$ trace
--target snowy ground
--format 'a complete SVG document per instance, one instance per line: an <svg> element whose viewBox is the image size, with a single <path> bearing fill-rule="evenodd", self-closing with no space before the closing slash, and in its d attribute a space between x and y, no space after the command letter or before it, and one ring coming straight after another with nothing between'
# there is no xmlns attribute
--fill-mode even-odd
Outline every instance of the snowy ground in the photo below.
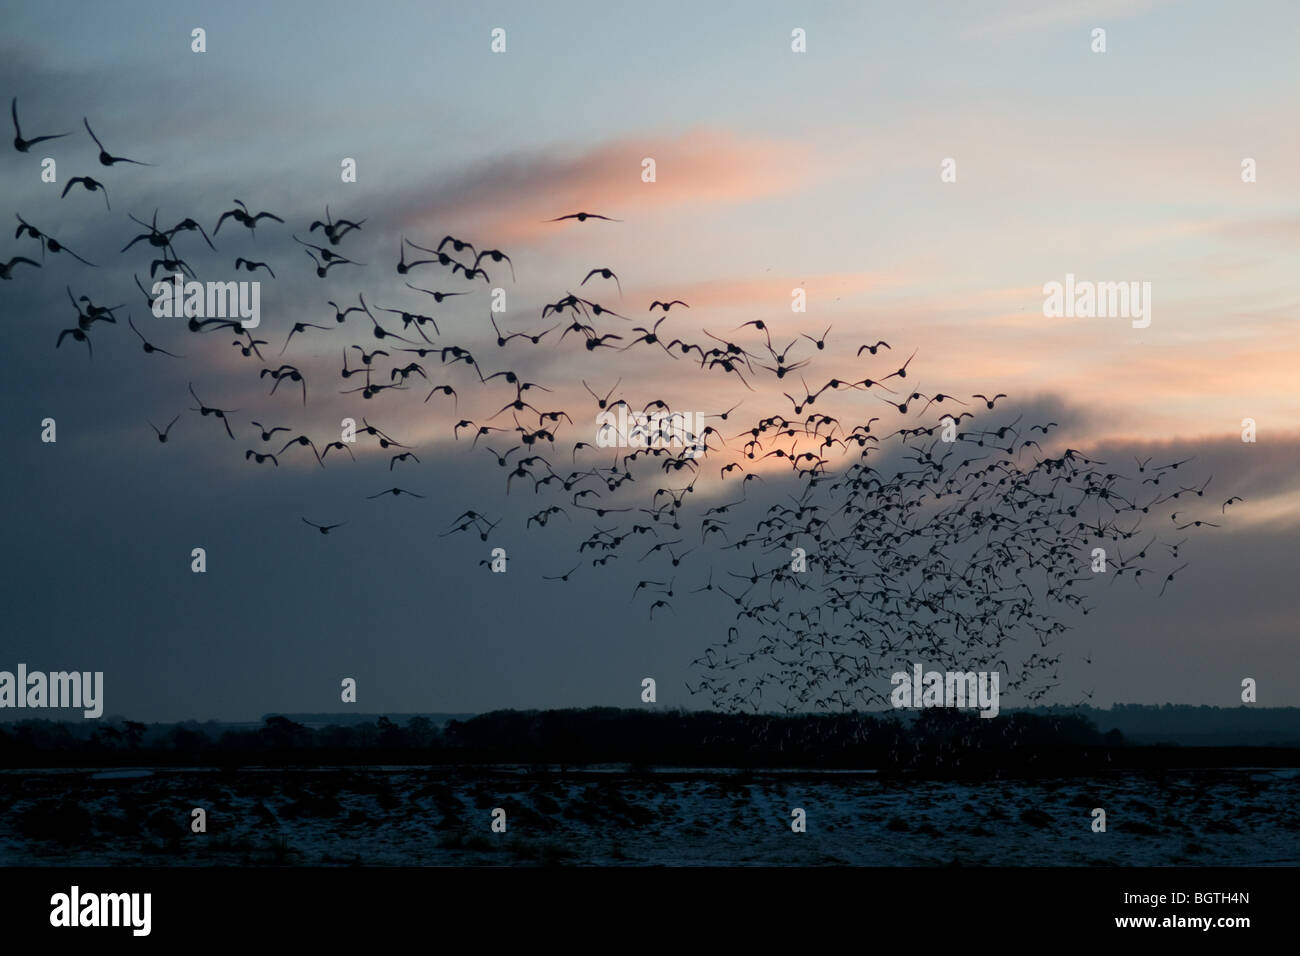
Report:
<svg viewBox="0 0 1300 956"><path fill-rule="evenodd" d="M254 863L297 865L523 865L543 863L622 865L936 865L1300 865L1300 771L1242 769L963 783L949 781L877 779L868 774L745 774L705 770L544 774L513 767L478 771L400 767L320 770L158 771L148 775L100 775L92 771L7 771L0 774L0 865L227 865ZM190 810L207 810L207 834L190 833ZM789 825L794 807L807 811L807 833L795 834ZM1091 832L1092 808L1107 810L1107 833ZM494 807L506 809L508 832L490 831Z"/></svg>

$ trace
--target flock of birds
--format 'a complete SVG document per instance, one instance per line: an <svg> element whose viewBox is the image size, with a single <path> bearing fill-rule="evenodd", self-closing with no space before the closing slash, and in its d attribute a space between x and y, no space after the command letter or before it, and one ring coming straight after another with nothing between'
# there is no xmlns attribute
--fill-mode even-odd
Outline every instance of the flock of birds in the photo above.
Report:
<svg viewBox="0 0 1300 956"><path fill-rule="evenodd" d="M1190 459L1121 467L1052 441L1055 422L1028 422L996 407L1006 394L959 396L918 387L912 360L883 339L858 347L849 366L812 377L832 330L781 340L763 318L715 335L680 297L654 298L640 319L623 305L621 277L605 265L592 268L525 328L502 331L496 315L457 336L438 308L514 279L515 262L506 252L447 235L422 246L402 235L393 269L422 308L378 307L362 291L321 301L319 322L297 321L277 332L242 327L238 318L168 318L167 349L150 340L122 305L104 306L66 286L77 323L56 333L55 349L72 340L94 355L91 336L135 333L145 354L168 362L233 346L285 408L309 406L306 361L285 362L291 346L339 341L339 391L381 410L415 395L445 418L445 437L488 453L501 478L500 495L534 495L539 508L522 523L526 532L589 522L572 556L544 578L558 585L577 584L609 565L637 567L631 599L654 621L677 613L682 600L718 600L732 622L694 663L699 679L687 688L721 709L851 709L887 703L894 664L918 659L945 669L1005 671L1004 685L1034 703L1059 682L1060 635L1092 607L1083 592L1126 578L1162 597L1187 564L1177 564L1188 533L1220 525L1177 508L1201 505L1211 480L1183 482ZM169 227L129 214L138 229L119 254L148 256L150 284L132 275L148 306L155 276L196 276L195 254L218 253L216 239L248 245L258 229L281 230L302 248L317 278L373 277L381 270L343 254L344 241L366 230L367 218L312 220L303 239L280 215L236 201L203 224L187 216ZM742 402L707 415L689 447L598 447L595 420L600 412L672 413L666 398L637 403L607 369L614 354L637 350L646 379L665 371L709 377L712 392L734 387ZM236 411L210 404L209 388L189 383L189 414L214 420L210 437L231 442L251 467L350 465L362 450L384 454L393 473L421 465L417 450L361 415L356 445L277 422L235 420ZM15 239L37 242L41 261L19 254L0 264L0 279L64 253L87 268L98 268L19 215ZM486 543L502 532L498 498L462 511L441 533L476 535ZM549 386L528 379L529 354L551 348L584 371ZM620 219L582 211L551 218L554 228L622 228ZM300 258L269 262L240 254L232 269L267 276L308 265ZM111 215L106 185L90 176L74 176L61 191L100 192ZM15 99L12 110L18 152L71 133L23 138ZM110 154L85 120L101 166L147 163ZM301 521L322 536L338 532L347 522L302 515ZM553 396L581 380L580 407ZM364 497L425 497L398 485ZM166 444L183 410L152 432ZM1107 551L1106 574L1090 571L1096 546ZM1240 497L1223 501L1218 518Z"/></svg>

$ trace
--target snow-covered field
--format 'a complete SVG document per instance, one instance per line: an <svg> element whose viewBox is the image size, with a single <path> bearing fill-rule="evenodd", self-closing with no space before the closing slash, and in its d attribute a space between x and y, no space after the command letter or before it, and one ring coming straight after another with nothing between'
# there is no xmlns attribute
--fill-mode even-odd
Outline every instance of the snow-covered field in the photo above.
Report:
<svg viewBox="0 0 1300 956"><path fill-rule="evenodd" d="M393 767L296 770L180 771L101 775L92 770L0 772L0 865L226 865L253 863L296 865L524 865L544 863L631 865L1275 865L1300 865L1300 771L1242 769L978 782L877 778L867 773L738 773L716 770L537 773L520 768L462 771L440 768ZM207 834L190 832L191 809L207 810ZM492 809L506 810L507 833L491 832ZM1106 809L1107 833L1093 833L1091 810ZM791 832L792 809L806 810L807 832Z"/></svg>

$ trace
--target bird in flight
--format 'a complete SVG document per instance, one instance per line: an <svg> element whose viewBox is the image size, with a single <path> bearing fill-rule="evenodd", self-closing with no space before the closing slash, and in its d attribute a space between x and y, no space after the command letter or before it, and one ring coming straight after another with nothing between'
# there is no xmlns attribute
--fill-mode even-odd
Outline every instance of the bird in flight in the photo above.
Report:
<svg viewBox="0 0 1300 956"><path fill-rule="evenodd" d="M318 228L322 229L331 245L337 245L344 235L354 229L359 230L366 220L354 221L342 219L336 222L332 221L328 206L326 206L326 218L324 222L317 220L312 222L309 228L309 232L313 232Z"/></svg>
<svg viewBox="0 0 1300 956"><path fill-rule="evenodd" d="M93 360L93 346L86 331L81 328L72 328L61 331L56 342L56 349L60 347L65 337L71 335L75 341L79 341L87 344L90 356Z"/></svg>
<svg viewBox="0 0 1300 956"><path fill-rule="evenodd" d="M106 151L101 143L89 126L88 118L83 117L83 122L88 132L100 150L98 159L101 165L108 167L120 162L124 162L144 166L148 166L152 164L125 158L113 156Z"/></svg>
<svg viewBox="0 0 1300 956"><path fill-rule="evenodd" d="M1174 576L1180 571L1188 567L1187 563L1175 569L1167 575L1165 582L1158 595L1162 597L1168 585L1170 583L1174 580Z"/></svg>
<svg viewBox="0 0 1300 956"><path fill-rule="evenodd" d="M132 331L139 337L143 344L143 351L147 354L151 354L155 352L175 358L183 358L168 351L152 345L134 325L132 318L128 315L128 324Z"/></svg>
<svg viewBox="0 0 1300 956"><path fill-rule="evenodd" d="M404 494L419 498L423 498L425 496L411 492L395 487L380 492L374 495L367 496L368 500L378 498L387 495L397 496L401 494Z"/></svg>
<svg viewBox="0 0 1300 956"><path fill-rule="evenodd" d="M568 582L569 576L581 567L581 562L563 574L554 576L543 576L544 581L545 580Z"/></svg>
<svg viewBox="0 0 1300 956"><path fill-rule="evenodd" d="M40 263L22 256L14 256L6 263L0 261L0 280L8 281L12 279L12 271L14 266L18 264L28 264L40 269Z"/></svg>
<svg viewBox="0 0 1300 956"><path fill-rule="evenodd" d="M319 530L322 535L328 534L330 530L346 525L346 522L327 525L320 525L310 521L304 517L301 518L303 522Z"/></svg>
<svg viewBox="0 0 1300 956"><path fill-rule="evenodd" d="M168 434L171 428L180 417L178 413L168 424L165 429L160 430L151 422L149 422L150 426L155 432L160 443L166 443L168 439Z"/></svg>
<svg viewBox="0 0 1300 956"><path fill-rule="evenodd" d="M479 268L479 263L484 257L488 257L494 262L498 263L505 261L511 269L512 281L515 277L513 266L513 261L503 252L497 249L487 249L477 253L472 270L467 270L467 278L473 278L473 273L482 273L486 280L486 273Z"/></svg>
<svg viewBox="0 0 1300 956"><path fill-rule="evenodd" d="M282 455L291 447L296 444L303 446L310 447L320 466L323 468L323 462L320 454L313 442L305 435L300 435L297 437L289 440L282 448L279 454Z"/></svg>
<svg viewBox="0 0 1300 956"><path fill-rule="evenodd" d="M232 218L238 223L243 225L251 231L255 230L257 222L265 217L283 224L284 220L272 213L266 211L262 211L255 215L249 213L247 206L240 199L233 199L238 208L225 211L221 215L213 231L214 236L218 233L221 226L227 218Z"/></svg>
<svg viewBox="0 0 1300 956"><path fill-rule="evenodd" d="M199 409L192 409L200 412L203 417L210 415L214 415L222 422L229 437L233 440L234 436L226 415L238 410L225 410L213 407L206 406L193 390L191 382L189 389L191 395L199 405Z"/></svg>
<svg viewBox="0 0 1300 956"><path fill-rule="evenodd" d="M269 429L261 423L254 420L250 423L261 430L261 437L264 442L269 441L274 434L279 431L290 431L289 427L281 426L273 427Z"/></svg>
<svg viewBox="0 0 1300 956"><path fill-rule="evenodd" d="M609 268L595 268L590 271L579 285L584 285L594 276L598 275L602 278L607 279L613 279L616 283L620 297L622 296L621 283L618 276Z"/></svg>
<svg viewBox="0 0 1300 956"><path fill-rule="evenodd" d="M588 219L597 219L614 222L620 222L623 220L615 219L602 215L583 212L568 214L545 222L556 222L573 219L583 223Z"/></svg>
<svg viewBox="0 0 1300 956"><path fill-rule="evenodd" d="M111 206L108 197L106 188L103 184L91 177L87 176L80 176L69 179L60 197L62 198L66 197L70 189L75 185L81 184L87 192L102 191L105 201L107 210L111 211Z"/></svg>
<svg viewBox="0 0 1300 956"><path fill-rule="evenodd" d="M426 289L412 285L409 281L405 285L413 290L422 292L432 296L437 303L441 303L444 298L470 294L467 292L445 292Z"/></svg>
<svg viewBox="0 0 1300 956"><path fill-rule="evenodd" d="M320 278L325 278L330 268L343 264L351 264L364 265L325 250L329 255L323 260L318 260L311 250L307 249L305 252L310 257L316 268L316 275Z"/></svg>
<svg viewBox="0 0 1300 956"><path fill-rule="evenodd" d="M181 231L197 231L213 251L215 251L215 247L206 233L198 222L191 218L186 218L165 233L169 242L173 239L176 234Z"/></svg>
<svg viewBox="0 0 1300 956"><path fill-rule="evenodd" d="M264 262L250 260L240 257L235 260L235 270L239 272L241 268L251 273L255 272L259 268L263 268L275 279L275 274L269 265Z"/></svg>
<svg viewBox="0 0 1300 956"><path fill-rule="evenodd" d="M39 136L29 140L22 136L16 109L16 96L11 100L11 111L15 132L13 143L15 150L26 153L30 147L44 141L62 138L70 133Z"/></svg>

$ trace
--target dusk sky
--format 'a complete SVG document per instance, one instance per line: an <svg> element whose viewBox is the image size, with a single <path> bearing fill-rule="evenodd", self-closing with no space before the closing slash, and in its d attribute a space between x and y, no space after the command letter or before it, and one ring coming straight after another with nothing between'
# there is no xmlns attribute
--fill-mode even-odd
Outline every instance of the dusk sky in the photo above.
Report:
<svg viewBox="0 0 1300 956"><path fill-rule="evenodd" d="M589 567L564 584L540 580L571 569L590 515L526 531L523 520L543 504L478 447L449 433L458 416L483 421L512 395L470 390L464 368L429 367L430 382L367 402L337 393L342 331L296 334L285 357L307 373L308 407L286 383L274 396L225 331L202 335L149 313L131 275L147 276L151 255L127 214L168 226L192 215L209 233L234 196L287 222L222 226L214 253L193 233L175 239L202 279L235 280L234 256L266 260L258 335L271 367L294 321L335 325L327 300L425 312L431 304L394 272L401 237L432 246L448 233L509 254L515 266L488 269L509 296L502 331L546 330L540 309L569 292L588 294L644 327L651 299L685 299L663 325L665 336L760 336L736 327L761 317L781 344L831 328L815 379L889 372L918 349L907 379L928 394L1007 393L996 420L1058 421L1050 447L1080 449L1129 473L1137 459L1195 459L1189 476L1213 481L1186 515L1223 524L1192 535L1176 563L1191 562L1161 598L1158 581L1093 583L1088 617L1069 618L1053 702L1238 704L1242 678L1256 678L1261 706L1300 705L1294 576L1300 514L1300 340L1295 258L1300 236L1295 3L1055 3L563 4L45 4L5 10L0 89L17 98L24 135L73 134L0 157L0 202L99 267L56 255L0 284L4 527L1 668L104 671L105 713L146 720L251 719L265 713L339 710L339 680L356 677L360 712L477 712L501 707L638 706L642 677L656 678L659 706L706 706L686 693L691 664L735 617L727 607L684 599L649 620L646 599L628 600L639 578L675 575L683 592L702 584L709 565ZM594 404L579 379L640 406L662 397L675 409L789 414L784 382L742 383L642 349L600 354L599 386L585 350L496 348L486 283L460 280L435 314L446 340L471 347L486 371L511 368L556 390L533 403L570 412L565 439L595 441ZM356 446L357 463L287 453L276 470L244 461L254 419L331 440L344 416L366 417L414 449L421 462L389 468L390 451ZM1151 319L1045 317L1043 285L1070 275L1080 280L1151 283ZM336 249L358 262L317 280L296 242L328 204L334 217L367 220ZM76 321L64 287L121 310L117 326L94 325L94 354L56 334ZM439 537L466 508L505 519L488 544L470 533ZM745 492L765 505L785 500L784 464L768 462ZM842 417L900 416L864 390L835 396ZM233 410L238 442L190 409L189 381L206 403ZM735 500L715 465L702 470L696 498ZM83 115L111 152L153 165L100 167ZM0 259L41 256L36 242L5 233ZM185 358L146 355L124 321L128 312L153 343ZM111 203L78 188L59 198L71 176L103 180ZM458 410L422 392L446 380L462 391ZM493 575L479 564L496 545L508 549L509 572ZM425 288L454 288L443 275L419 270L405 278ZM542 222L581 209L622 222ZM578 286L592 267L613 268L623 292L600 280ZM881 338L893 349L869 363L856 349ZM427 497L365 500L394 484ZM348 524L323 538L300 518ZM208 572L190 573L193 547L207 549ZM57 160L57 184L40 182L43 157ZM792 288L807 290L807 313L790 311ZM181 414L167 445L150 430ZM57 420L57 444L40 442L44 418ZM343 158L356 159L357 182L339 181ZM792 29L806 29L807 53L791 52ZM191 52L193 28L206 29L207 53ZM1257 442L1241 441L1243 418L1256 420ZM489 50L496 27L506 30L506 53ZM1254 159L1258 181L1242 182L1242 160ZM1106 52L1090 49L1096 27L1106 29ZM656 182L641 181L645 157L655 159ZM956 182L940 181L946 158L955 159Z"/></svg>

